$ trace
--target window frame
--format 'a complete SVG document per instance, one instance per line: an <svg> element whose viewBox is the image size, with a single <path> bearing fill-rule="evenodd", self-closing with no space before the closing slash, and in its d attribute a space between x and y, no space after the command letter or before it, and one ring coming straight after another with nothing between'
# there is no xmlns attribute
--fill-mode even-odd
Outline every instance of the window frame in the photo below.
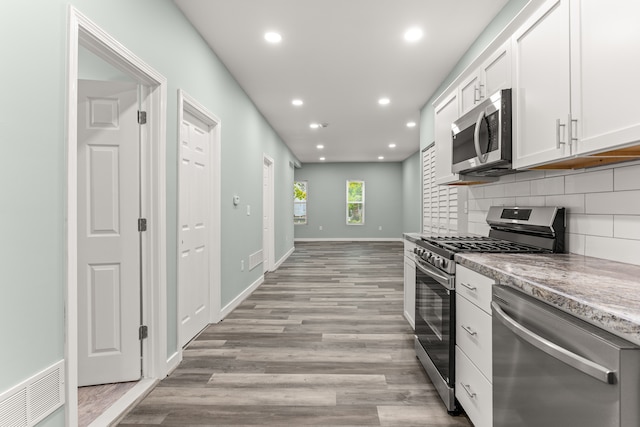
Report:
<svg viewBox="0 0 640 427"><path fill-rule="evenodd" d="M366 200L365 195L365 181L360 179L348 179L346 182L346 206L345 210L346 218L346 225L365 225L365 204ZM361 183L362 191L362 201L350 201L349 196L350 196L349 191L350 183ZM349 209L352 204L361 204L361 220L358 222L350 222Z"/></svg>
<svg viewBox="0 0 640 427"><path fill-rule="evenodd" d="M298 201L301 199L297 199L295 195L295 189L294 194L293 206L294 212L293 219L294 225L308 225L308 204L309 184L307 180L294 180L294 189L297 183L304 183L305 198L304 201ZM297 222L297 218L295 214L296 210L296 205L301 205L304 204L304 222Z"/></svg>

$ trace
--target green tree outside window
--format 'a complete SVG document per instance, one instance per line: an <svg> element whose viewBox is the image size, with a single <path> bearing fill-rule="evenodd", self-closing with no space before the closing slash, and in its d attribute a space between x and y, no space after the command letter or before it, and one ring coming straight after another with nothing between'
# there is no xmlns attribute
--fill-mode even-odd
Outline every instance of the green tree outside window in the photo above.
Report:
<svg viewBox="0 0 640 427"><path fill-rule="evenodd" d="M364 225L365 184L364 181L354 180L347 180L347 201L346 221L348 225Z"/></svg>

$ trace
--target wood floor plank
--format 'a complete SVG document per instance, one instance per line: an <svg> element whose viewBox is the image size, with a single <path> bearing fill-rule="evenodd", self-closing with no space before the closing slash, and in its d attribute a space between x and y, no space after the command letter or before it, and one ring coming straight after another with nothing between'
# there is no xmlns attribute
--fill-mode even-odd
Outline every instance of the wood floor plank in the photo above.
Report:
<svg viewBox="0 0 640 427"><path fill-rule="evenodd" d="M265 275L265 282L219 324L209 326L184 350L182 363L122 420L121 426L146 425L182 427L193 426L392 426L471 427L466 416L451 417L415 356L412 331L403 315L403 245L399 242L296 242L296 250L276 271Z"/></svg>

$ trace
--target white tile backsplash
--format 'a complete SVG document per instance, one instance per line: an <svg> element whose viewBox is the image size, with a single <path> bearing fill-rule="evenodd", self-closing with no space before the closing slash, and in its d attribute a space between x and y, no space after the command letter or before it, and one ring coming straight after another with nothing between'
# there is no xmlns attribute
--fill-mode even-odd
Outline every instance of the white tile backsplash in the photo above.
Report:
<svg viewBox="0 0 640 427"><path fill-rule="evenodd" d="M582 170L569 170L531 171L521 172L495 183L469 188L469 211L468 230L472 233L486 235L490 231L484 219L490 206L497 205L541 206L561 206L567 208L567 230L565 242L567 252L636 264L640 265L640 162Z"/></svg>
<svg viewBox="0 0 640 427"><path fill-rule="evenodd" d="M614 170L614 191L632 190L640 189L640 165L632 165L634 166L619 167Z"/></svg>
<svg viewBox="0 0 640 427"><path fill-rule="evenodd" d="M624 215L614 215L614 237L619 238L631 239L640 240L640 216Z"/></svg>
<svg viewBox="0 0 640 427"><path fill-rule="evenodd" d="M564 194L564 184L565 176L557 177L532 180L530 181L531 189L530 195L545 195Z"/></svg>
<svg viewBox="0 0 640 427"><path fill-rule="evenodd" d="M585 236L585 255L594 257L607 259L640 265L640 240L623 239L592 236Z"/></svg>
<svg viewBox="0 0 640 427"><path fill-rule="evenodd" d="M613 191L613 169L604 170L573 175L569 175L565 177L565 194L581 193L604 192L609 192Z"/></svg>
<svg viewBox="0 0 640 427"><path fill-rule="evenodd" d="M624 191L601 193L596 193L586 194L586 199L585 203L586 209L586 213L599 214L605 214L640 215L640 190L633 190L631 191Z"/></svg>

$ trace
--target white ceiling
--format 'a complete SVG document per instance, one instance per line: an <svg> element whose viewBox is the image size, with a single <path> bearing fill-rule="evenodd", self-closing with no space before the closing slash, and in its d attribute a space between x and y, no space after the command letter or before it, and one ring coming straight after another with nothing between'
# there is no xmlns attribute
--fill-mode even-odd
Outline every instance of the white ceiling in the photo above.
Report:
<svg viewBox="0 0 640 427"><path fill-rule="evenodd" d="M384 161L402 161L419 149L419 111L472 43L508 0L174 0L179 7L230 71L267 120L302 163L317 162L322 155L327 162L378 161L378 156L384 156ZM424 37L416 43L407 43L402 35L409 27L421 27ZM283 35L280 44L268 44L263 37L269 30ZM313 130L308 125L315 123L327 123L328 127ZM297 108L290 103L295 98L303 99L304 105ZM391 103L380 107L377 100L387 96ZM410 121L418 123L413 129L405 125ZM319 143L325 145L323 150L315 148ZM388 148L389 143L396 143L396 148Z"/></svg>

